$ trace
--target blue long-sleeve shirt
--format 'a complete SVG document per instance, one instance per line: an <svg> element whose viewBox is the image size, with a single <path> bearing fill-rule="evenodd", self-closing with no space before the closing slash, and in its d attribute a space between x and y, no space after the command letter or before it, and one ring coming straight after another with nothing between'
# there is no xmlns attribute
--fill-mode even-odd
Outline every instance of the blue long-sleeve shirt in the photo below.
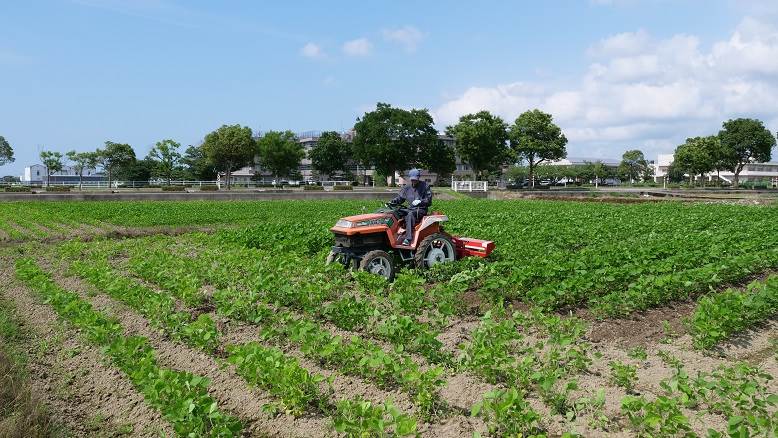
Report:
<svg viewBox="0 0 778 438"><path fill-rule="evenodd" d="M406 201L410 204L417 199L421 201L419 205L415 208L425 209L425 210L431 206L432 202L432 192L430 186L424 181L419 181L416 187L413 187L412 184L405 185L400 191L397 197L392 200L392 203L396 203L398 204Z"/></svg>

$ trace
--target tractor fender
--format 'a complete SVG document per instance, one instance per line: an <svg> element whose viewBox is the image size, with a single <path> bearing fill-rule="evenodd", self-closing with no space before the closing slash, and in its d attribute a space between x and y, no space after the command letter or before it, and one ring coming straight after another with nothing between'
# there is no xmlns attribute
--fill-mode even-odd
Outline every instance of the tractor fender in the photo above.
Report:
<svg viewBox="0 0 778 438"><path fill-rule="evenodd" d="M446 215L438 214L428 215L423 217L420 225L418 231L424 230L426 228L436 223L440 223L448 221L448 217Z"/></svg>

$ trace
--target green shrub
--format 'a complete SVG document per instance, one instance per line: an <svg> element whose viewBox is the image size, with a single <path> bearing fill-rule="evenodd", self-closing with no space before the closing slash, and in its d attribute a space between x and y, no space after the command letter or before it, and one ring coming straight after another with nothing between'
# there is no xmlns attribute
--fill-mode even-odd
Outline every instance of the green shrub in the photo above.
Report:
<svg viewBox="0 0 778 438"><path fill-rule="evenodd" d="M344 185L337 185L332 188L337 191L341 191L346 190L344 191L353 190L353 186L349 185L348 186Z"/></svg>
<svg viewBox="0 0 778 438"><path fill-rule="evenodd" d="M753 189L767 189L770 187L768 182L766 181L746 181L740 184L741 189L742 188Z"/></svg>
<svg viewBox="0 0 778 438"><path fill-rule="evenodd" d="M186 190L186 187L182 186L163 186L161 191L168 192L182 192Z"/></svg>
<svg viewBox="0 0 778 438"><path fill-rule="evenodd" d="M219 189L217 185L202 185L204 186L200 186L199 189L201 191L218 191Z"/></svg>
<svg viewBox="0 0 778 438"><path fill-rule="evenodd" d="M27 186L8 186L10 187L5 187L5 192L14 193L18 193L27 192L27 193L31 192L31 188Z"/></svg>
<svg viewBox="0 0 778 438"><path fill-rule="evenodd" d="M323 191L324 189L324 187L317 185L305 185L303 188L304 191Z"/></svg>
<svg viewBox="0 0 778 438"><path fill-rule="evenodd" d="M72 187L73 186L50 186L46 188L47 193L48 192L70 192Z"/></svg>

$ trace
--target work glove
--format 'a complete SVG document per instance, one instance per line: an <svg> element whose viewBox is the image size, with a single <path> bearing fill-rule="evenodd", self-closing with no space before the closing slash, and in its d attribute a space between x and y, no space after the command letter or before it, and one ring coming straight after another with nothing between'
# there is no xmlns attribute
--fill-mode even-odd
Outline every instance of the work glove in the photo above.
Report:
<svg viewBox="0 0 778 438"><path fill-rule="evenodd" d="M421 201L417 199L418 200L414 200L411 205L414 206L418 206L421 202Z"/></svg>

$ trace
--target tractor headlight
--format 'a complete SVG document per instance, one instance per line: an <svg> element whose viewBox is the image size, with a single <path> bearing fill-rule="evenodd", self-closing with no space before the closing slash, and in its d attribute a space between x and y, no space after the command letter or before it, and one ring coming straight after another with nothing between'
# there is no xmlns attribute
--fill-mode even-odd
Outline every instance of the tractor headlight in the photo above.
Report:
<svg viewBox="0 0 778 438"><path fill-rule="evenodd" d="M350 221L343 219L339 219L335 225L336 227L345 228L350 228L354 226L354 223Z"/></svg>

